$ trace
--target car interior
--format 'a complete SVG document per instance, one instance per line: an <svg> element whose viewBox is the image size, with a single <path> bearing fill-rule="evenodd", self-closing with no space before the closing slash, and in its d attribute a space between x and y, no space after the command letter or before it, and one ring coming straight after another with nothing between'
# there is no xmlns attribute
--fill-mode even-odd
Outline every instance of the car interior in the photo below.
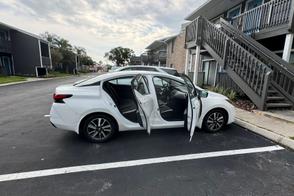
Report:
<svg viewBox="0 0 294 196"><path fill-rule="evenodd" d="M160 113L163 119L167 121L184 121L186 116L187 110L188 98L186 85L182 83L168 78L162 77L153 77L153 82L155 86L156 93L160 111Z"/></svg>
<svg viewBox="0 0 294 196"><path fill-rule="evenodd" d="M109 95L112 98L118 109L124 117L133 122L138 122L137 113L137 106L136 102L131 86L131 81L134 77L123 77L125 78L120 78L104 82L103 84L103 88Z"/></svg>
<svg viewBox="0 0 294 196"><path fill-rule="evenodd" d="M186 86L182 83L165 77L154 77L153 81L159 106L160 113L163 119L167 121L184 121L186 116L187 110L188 99ZM138 110L135 97L132 91L131 85L131 81L133 77L125 77L103 82L103 88L109 95L113 100L119 110L124 117L133 122L138 122L137 112Z"/></svg>

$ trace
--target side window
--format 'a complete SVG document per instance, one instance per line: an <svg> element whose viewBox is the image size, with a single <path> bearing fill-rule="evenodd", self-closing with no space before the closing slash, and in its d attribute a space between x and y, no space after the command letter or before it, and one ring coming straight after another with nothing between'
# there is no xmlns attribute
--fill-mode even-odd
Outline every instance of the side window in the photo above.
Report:
<svg viewBox="0 0 294 196"><path fill-rule="evenodd" d="M139 67L137 68L136 69L136 70L147 71L158 71L154 68L150 67Z"/></svg>
<svg viewBox="0 0 294 196"><path fill-rule="evenodd" d="M133 78L133 77L126 77L122 78L115 79L108 81L109 83L117 85L129 85L130 87L131 83L131 82Z"/></svg>
<svg viewBox="0 0 294 196"><path fill-rule="evenodd" d="M150 94L149 90L148 85L147 79L143 76L139 76L141 77L135 79L133 83L133 85L134 89L138 91L140 94L145 95Z"/></svg>
<svg viewBox="0 0 294 196"><path fill-rule="evenodd" d="M172 90L177 90L182 92L187 93L187 88L185 84L186 83L179 82L175 80L164 77L154 77L153 80L154 85L156 90L167 90L165 91ZM165 89L162 89L163 88Z"/></svg>

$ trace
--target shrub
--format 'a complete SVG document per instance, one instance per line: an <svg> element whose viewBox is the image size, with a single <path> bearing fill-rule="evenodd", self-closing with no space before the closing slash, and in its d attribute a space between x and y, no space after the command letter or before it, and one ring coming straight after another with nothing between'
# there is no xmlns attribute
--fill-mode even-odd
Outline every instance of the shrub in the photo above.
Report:
<svg viewBox="0 0 294 196"><path fill-rule="evenodd" d="M216 86L214 87L208 87L208 90L221 94L222 94L229 98L230 100L235 101L237 97L237 95L236 91L233 90L228 88L229 89L223 88L225 87Z"/></svg>

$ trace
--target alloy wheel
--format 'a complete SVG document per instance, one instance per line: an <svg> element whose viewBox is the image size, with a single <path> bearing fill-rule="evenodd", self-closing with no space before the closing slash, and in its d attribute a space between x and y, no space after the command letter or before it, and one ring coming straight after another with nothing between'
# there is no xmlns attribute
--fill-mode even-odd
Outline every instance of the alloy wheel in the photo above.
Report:
<svg viewBox="0 0 294 196"><path fill-rule="evenodd" d="M208 116L207 121L207 125L208 129L214 132L219 130L223 127L225 120L224 115L220 112L216 111L212 113Z"/></svg>
<svg viewBox="0 0 294 196"><path fill-rule="evenodd" d="M103 140L109 136L111 135L112 129L110 122L106 119L104 118L93 118L88 124L87 128L87 132L90 137L95 140Z"/></svg>

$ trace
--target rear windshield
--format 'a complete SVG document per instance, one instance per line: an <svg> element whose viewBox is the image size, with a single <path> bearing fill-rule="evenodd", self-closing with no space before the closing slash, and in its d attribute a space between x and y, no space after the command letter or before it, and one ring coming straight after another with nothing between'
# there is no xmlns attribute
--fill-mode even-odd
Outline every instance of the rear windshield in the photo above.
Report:
<svg viewBox="0 0 294 196"><path fill-rule="evenodd" d="M145 66L147 67L128 67L121 70L122 71L131 71L129 70L135 71L133 70L142 71L153 71L157 72L158 71L154 68L150 67Z"/></svg>
<svg viewBox="0 0 294 196"><path fill-rule="evenodd" d="M179 73L176 71L178 70L172 69L161 68L162 70L171 75L175 76L179 76Z"/></svg>
<svg viewBox="0 0 294 196"><path fill-rule="evenodd" d="M98 86L100 85L100 81L97 81L97 77L100 77L98 76L96 77L95 77L79 81L75 83L74 82L74 86L80 87L87 86Z"/></svg>

